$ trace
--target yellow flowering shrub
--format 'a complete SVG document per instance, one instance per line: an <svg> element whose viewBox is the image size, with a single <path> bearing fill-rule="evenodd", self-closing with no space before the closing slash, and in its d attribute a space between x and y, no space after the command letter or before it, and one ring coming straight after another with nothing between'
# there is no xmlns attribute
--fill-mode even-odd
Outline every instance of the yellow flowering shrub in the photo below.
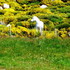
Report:
<svg viewBox="0 0 70 70"><path fill-rule="evenodd" d="M70 27L66 29L68 30L69 31L70 31Z"/></svg>
<svg viewBox="0 0 70 70"><path fill-rule="evenodd" d="M1 38L4 37L8 37L9 35L5 33L0 32L0 36Z"/></svg>
<svg viewBox="0 0 70 70"><path fill-rule="evenodd" d="M44 26L44 30L47 30L48 28L45 24Z"/></svg>
<svg viewBox="0 0 70 70"><path fill-rule="evenodd" d="M64 16L64 18L67 17L67 14L63 13L58 13L57 16L59 16L63 18Z"/></svg>
<svg viewBox="0 0 70 70"><path fill-rule="evenodd" d="M55 0L51 2L53 3L52 4L64 3L63 2L62 0Z"/></svg>
<svg viewBox="0 0 70 70"><path fill-rule="evenodd" d="M18 3L23 3L28 0L17 0Z"/></svg>
<svg viewBox="0 0 70 70"><path fill-rule="evenodd" d="M51 14L53 13L49 10L51 9L47 9L39 8L34 8L32 11L36 13L47 13Z"/></svg>
<svg viewBox="0 0 70 70"><path fill-rule="evenodd" d="M12 34L15 35L22 35L22 33L21 29L20 29L16 27L11 27Z"/></svg>
<svg viewBox="0 0 70 70"><path fill-rule="evenodd" d="M0 2L5 2L5 0L0 0Z"/></svg>
<svg viewBox="0 0 70 70"><path fill-rule="evenodd" d="M58 34L60 35L65 33L63 31L59 31Z"/></svg>
<svg viewBox="0 0 70 70"><path fill-rule="evenodd" d="M12 30L12 33L16 34L16 27L12 27L11 32Z"/></svg>
<svg viewBox="0 0 70 70"><path fill-rule="evenodd" d="M65 28L64 28L60 29L61 30L57 33L62 34L67 34L67 32Z"/></svg>
<svg viewBox="0 0 70 70"><path fill-rule="evenodd" d="M4 17L8 18L6 17L8 16L11 17L9 16L14 16L14 14L10 12L5 12L4 15Z"/></svg>
<svg viewBox="0 0 70 70"><path fill-rule="evenodd" d="M9 6L10 5L12 9L18 10L22 10L22 8L19 3L18 3L14 1L15 2L9 2Z"/></svg>
<svg viewBox="0 0 70 70"><path fill-rule="evenodd" d="M70 35L70 26L69 28L70 24L69 26L70 20L69 21L70 17L70 12L69 14L70 10L69 11L70 7L70 5L69 7L70 3L69 5L70 1L68 0L66 0L68 1L63 3L62 0L0 0L0 6L4 7L3 6L4 2L5 3L9 5L11 7L7 9L0 10L0 21L2 21L6 24L4 25L6 26L0 25L0 34L4 36L5 34L9 35L9 27L6 27L7 24L11 24L11 33L13 36L20 37L20 36L25 37L35 37L44 38L42 37L46 38L44 37L48 38L52 38L55 37L56 33L57 34L61 37L64 38L68 36L68 32ZM39 31L37 32L35 28L34 30L34 28L36 24L36 22L31 22L31 20L33 16L37 16L40 20L44 22L44 24L43 35L41 36ZM44 4L48 6L45 8L40 8L41 4ZM59 29L58 31L54 29L58 28ZM67 25L64 25L65 24Z"/></svg>
<svg viewBox="0 0 70 70"><path fill-rule="evenodd" d="M37 36L36 35L36 29L31 29L30 31L30 35L33 37Z"/></svg>
<svg viewBox="0 0 70 70"><path fill-rule="evenodd" d="M68 32L67 32L65 28L64 28L62 29L60 30L62 31L58 31L59 36L61 36L63 38L67 37Z"/></svg>
<svg viewBox="0 0 70 70"><path fill-rule="evenodd" d="M7 16L3 18L5 19L4 20L5 24L9 24L11 22L16 21L14 19L16 18L13 16Z"/></svg>
<svg viewBox="0 0 70 70"><path fill-rule="evenodd" d="M16 27L18 28L24 33L26 34L24 35L29 35L30 33L29 29L26 28L21 26Z"/></svg>
<svg viewBox="0 0 70 70"><path fill-rule="evenodd" d="M31 24L27 21L22 21L24 22L21 22L24 27L28 28L30 25Z"/></svg>
<svg viewBox="0 0 70 70"><path fill-rule="evenodd" d="M66 34L62 34L61 37L64 38L68 36Z"/></svg>
<svg viewBox="0 0 70 70"><path fill-rule="evenodd" d="M8 9L4 9L5 12L10 13L8 12L14 13L16 11L14 9L10 8Z"/></svg>
<svg viewBox="0 0 70 70"><path fill-rule="evenodd" d="M50 38L48 39L55 37L55 33L53 31L51 32L47 32L46 34L46 38Z"/></svg>
<svg viewBox="0 0 70 70"><path fill-rule="evenodd" d="M16 33L21 34L22 31L20 29L16 28Z"/></svg>
<svg viewBox="0 0 70 70"><path fill-rule="evenodd" d="M0 25L0 32L4 33L8 33L9 30L8 27L7 27L4 25Z"/></svg>
<svg viewBox="0 0 70 70"><path fill-rule="evenodd" d="M25 15L29 12L27 11L20 11L20 13L19 11L17 15L16 13L16 17L23 15Z"/></svg>
<svg viewBox="0 0 70 70"><path fill-rule="evenodd" d="M11 28L12 34L13 35L20 36L24 36L27 37L25 36L29 37L30 35L30 30L24 27L20 26L15 27L13 24Z"/></svg>
<svg viewBox="0 0 70 70"><path fill-rule="evenodd" d="M2 31L4 33L5 33L9 32L9 28L8 27L4 27Z"/></svg>
<svg viewBox="0 0 70 70"><path fill-rule="evenodd" d="M42 0L42 3L47 4L47 3L51 3L51 0Z"/></svg>
<svg viewBox="0 0 70 70"><path fill-rule="evenodd" d="M53 0L42 0L42 3L46 4L50 3L54 3L58 4L59 3L64 3L60 0L56 0L52 1Z"/></svg>
<svg viewBox="0 0 70 70"><path fill-rule="evenodd" d="M3 30L5 26L1 25L0 26L0 32L3 32Z"/></svg>

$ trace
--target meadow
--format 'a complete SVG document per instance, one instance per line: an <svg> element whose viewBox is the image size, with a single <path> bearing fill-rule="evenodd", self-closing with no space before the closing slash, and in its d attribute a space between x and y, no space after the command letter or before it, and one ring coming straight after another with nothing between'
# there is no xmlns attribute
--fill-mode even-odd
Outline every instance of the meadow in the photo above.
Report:
<svg viewBox="0 0 70 70"><path fill-rule="evenodd" d="M0 0L0 70L70 70L70 0ZM31 22L31 20L33 16L37 16L44 24L43 34L41 37L39 32L37 32L35 26L36 26L36 22ZM43 4L47 6L46 8L41 8L41 7ZM4 5L8 5L10 7L8 8L4 7ZM7 26L10 25L9 27Z"/></svg>
<svg viewBox="0 0 70 70"><path fill-rule="evenodd" d="M4 70L2 69L9 70L70 70L70 38L68 39L55 39L57 38L51 39L46 39L32 38L33 39L27 38L4 38L0 39L0 70Z"/></svg>

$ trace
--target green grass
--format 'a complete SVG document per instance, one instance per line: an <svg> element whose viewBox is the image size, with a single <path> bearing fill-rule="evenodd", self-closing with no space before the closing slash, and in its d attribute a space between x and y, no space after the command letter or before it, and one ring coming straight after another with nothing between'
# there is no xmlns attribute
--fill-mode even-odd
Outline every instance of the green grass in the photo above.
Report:
<svg viewBox="0 0 70 70"><path fill-rule="evenodd" d="M36 38L32 39L25 38L27 39L19 38L4 38L6 39L2 38L4 39L0 39L0 69L13 70L70 70L70 39L58 40L60 39L34 39Z"/></svg>

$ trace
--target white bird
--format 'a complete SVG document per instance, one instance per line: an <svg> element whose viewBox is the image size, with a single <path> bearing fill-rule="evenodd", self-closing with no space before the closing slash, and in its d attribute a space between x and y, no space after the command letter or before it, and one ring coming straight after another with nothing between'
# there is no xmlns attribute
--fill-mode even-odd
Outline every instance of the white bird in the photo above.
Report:
<svg viewBox="0 0 70 70"><path fill-rule="evenodd" d="M0 5L0 10L2 10L3 9Z"/></svg>
<svg viewBox="0 0 70 70"><path fill-rule="evenodd" d="M38 17L34 16L31 21L36 21L36 30L38 31L39 29L41 36L42 34L43 29L44 27L44 23L41 21L40 21Z"/></svg>
<svg viewBox="0 0 70 70"><path fill-rule="evenodd" d="M10 27L12 25L8 24L7 27Z"/></svg>
<svg viewBox="0 0 70 70"><path fill-rule="evenodd" d="M47 8L47 5L41 5L40 8Z"/></svg>
<svg viewBox="0 0 70 70"><path fill-rule="evenodd" d="M3 7L5 8L9 8L11 7L7 4L3 4Z"/></svg>

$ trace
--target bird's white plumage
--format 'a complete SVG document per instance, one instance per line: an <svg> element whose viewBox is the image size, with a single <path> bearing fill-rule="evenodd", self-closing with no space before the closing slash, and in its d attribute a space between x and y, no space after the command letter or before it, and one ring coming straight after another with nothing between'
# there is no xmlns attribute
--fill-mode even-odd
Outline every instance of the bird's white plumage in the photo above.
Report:
<svg viewBox="0 0 70 70"><path fill-rule="evenodd" d="M41 5L40 8L47 8L47 5Z"/></svg>
<svg viewBox="0 0 70 70"><path fill-rule="evenodd" d="M7 27L10 27L12 25L8 24Z"/></svg>
<svg viewBox="0 0 70 70"><path fill-rule="evenodd" d="M3 9L0 5L0 10L2 10Z"/></svg>
<svg viewBox="0 0 70 70"><path fill-rule="evenodd" d="M41 21L40 21L38 17L34 16L31 21L36 21L36 28L37 32L39 28L39 30L41 35L42 35L42 31L44 27L44 23Z"/></svg>
<svg viewBox="0 0 70 70"><path fill-rule="evenodd" d="M10 8L8 4L3 4L3 7L6 8Z"/></svg>

